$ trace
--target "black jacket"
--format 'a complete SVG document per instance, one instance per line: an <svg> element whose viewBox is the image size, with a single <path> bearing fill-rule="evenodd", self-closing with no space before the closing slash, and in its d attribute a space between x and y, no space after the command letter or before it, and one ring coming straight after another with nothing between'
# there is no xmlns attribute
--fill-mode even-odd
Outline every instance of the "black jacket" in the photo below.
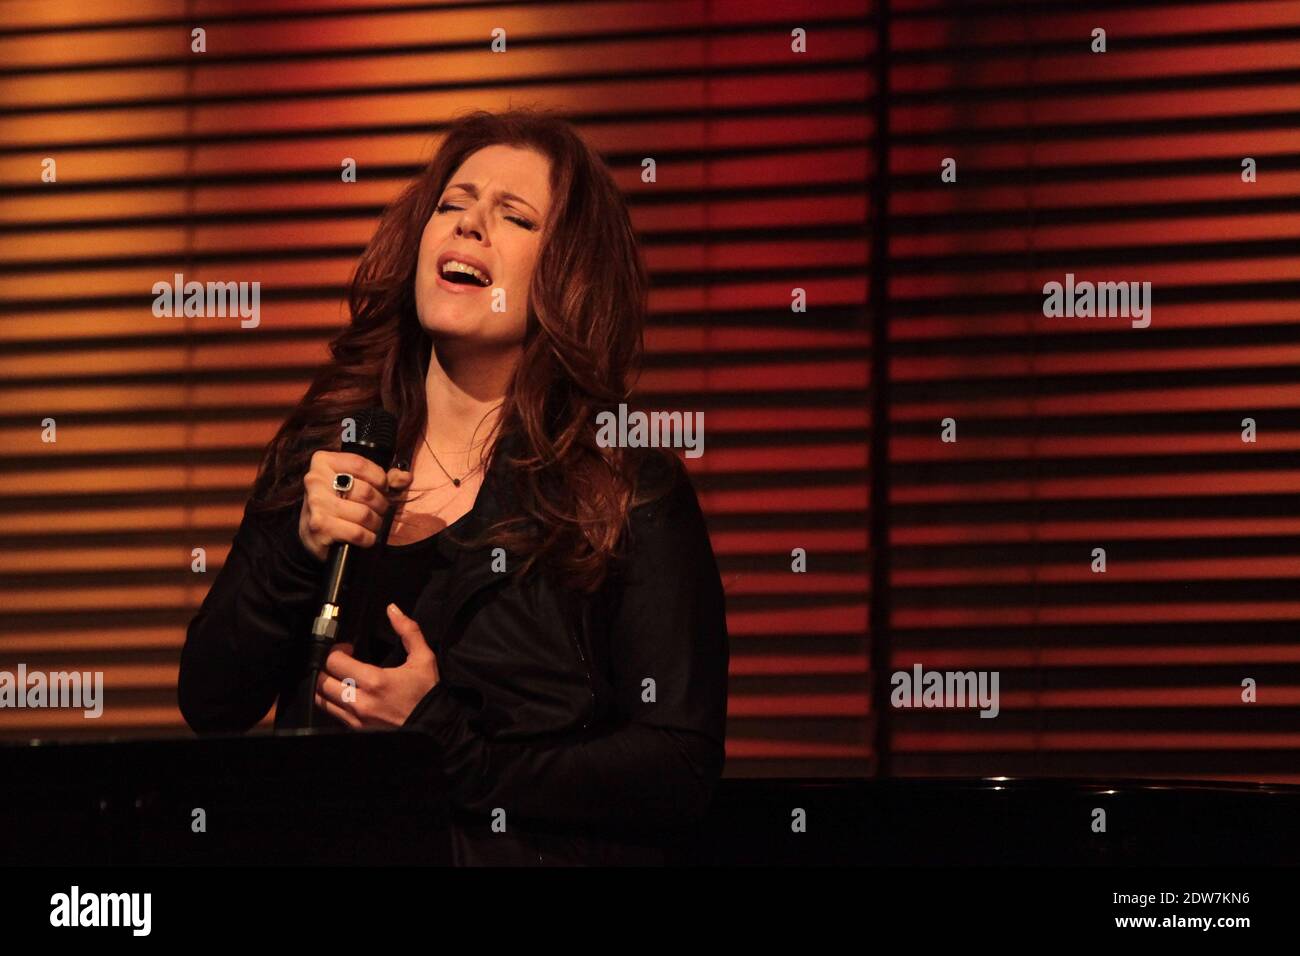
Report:
<svg viewBox="0 0 1300 956"><path fill-rule="evenodd" d="M404 727L431 734L440 744L454 818L454 850L461 863L650 863L662 861L662 835L701 819L723 768L729 655L723 591L703 516L686 472L675 460L646 457L641 480L669 483L667 494L632 511L626 553L597 594L576 597L549 583L546 575L493 571L492 547L459 549L442 612L432 611L427 589L411 612L439 660L440 681L413 710ZM296 532L300 504L266 515L245 512L226 561L188 629L178 680L179 708L197 733L248 731L264 717L279 695L282 712L300 674L312 618L317 610L324 565L306 550ZM462 533L469 537L509 507L511 486L503 456L495 457ZM506 833L492 833L490 814L505 811Z"/></svg>

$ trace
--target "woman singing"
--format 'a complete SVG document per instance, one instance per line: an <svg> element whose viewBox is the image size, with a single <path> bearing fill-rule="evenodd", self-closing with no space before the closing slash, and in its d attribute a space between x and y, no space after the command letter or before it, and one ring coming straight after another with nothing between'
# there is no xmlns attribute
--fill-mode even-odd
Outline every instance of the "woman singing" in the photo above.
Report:
<svg viewBox="0 0 1300 956"><path fill-rule="evenodd" d="M291 687L300 678L327 557L335 541L362 548L360 599L344 608L342 635L316 685L317 724L356 729L411 728L433 735L442 747L458 862L656 862L658 850L634 851L621 834L688 824L703 815L723 767L729 657L722 586L703 517L686 471L670 452L598 444L596 416L626 400L641 350L647 279L623 199L603 162L565 121L537 112L502 113L475 113L453 123L429 166L386 210L350 282L350 324L330 343L331 358L268 446L227 560L188 629L179 676L179 704L195 732L247 732L278 702L276 726L286 726ZM398 419L397 466L388 471L340 449L346 417L379 405ZM489 816L505 811L506 833L492 832Z"/></svg>

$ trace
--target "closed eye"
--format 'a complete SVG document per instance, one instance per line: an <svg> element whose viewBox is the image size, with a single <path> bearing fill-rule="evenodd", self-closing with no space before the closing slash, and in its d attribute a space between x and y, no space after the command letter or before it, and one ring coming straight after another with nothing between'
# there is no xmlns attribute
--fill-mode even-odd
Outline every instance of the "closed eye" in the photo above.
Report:
<svg viewBox="0 0 1300 956"><path fill-rule="evenodd" d="M521 227L530 231L535 230L535 224L528 220L518 216L508 215L505 218ZM435 212L442 213L451 210L457 210L463 208L450 202L443 202L436 207Z"/></svg>

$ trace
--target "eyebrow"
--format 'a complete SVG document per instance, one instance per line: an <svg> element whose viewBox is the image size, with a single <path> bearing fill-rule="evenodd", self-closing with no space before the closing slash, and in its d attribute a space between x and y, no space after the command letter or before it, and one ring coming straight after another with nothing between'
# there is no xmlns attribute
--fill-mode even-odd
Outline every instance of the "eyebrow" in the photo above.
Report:
<svg viewBox="0 0 1300 956"><path fill-rule="evenodd" d="M510 192L502 192L498 194L498 202L505 201L516 201L527 206L540 216L541 214L538 209L522 197ZM460 189L466 192L473 198L478 198L479 194L478 187L472 183L464 182L448 186L446 190Z"/></svg>

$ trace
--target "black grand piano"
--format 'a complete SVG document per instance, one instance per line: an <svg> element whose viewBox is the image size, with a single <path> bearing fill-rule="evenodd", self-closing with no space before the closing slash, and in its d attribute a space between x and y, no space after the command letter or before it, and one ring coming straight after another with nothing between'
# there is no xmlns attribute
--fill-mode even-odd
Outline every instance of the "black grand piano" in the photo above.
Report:
<svg viewBox="0 0 1300 956"><path fill-rule="evenodd" d="M94 742L22 742L0 744L0 815L7 831L0 847L0 865L233 864L448 864L447 810L439 778L437 744L424 734L401 732L325 733ZM667 862L679 865L1293 865L1300 860L1300 786L1168 780L969 778L832 779L723 779L705 821L689 830L663 835ZM191 825L197 807L214 822L202 836Z"/></svg>

